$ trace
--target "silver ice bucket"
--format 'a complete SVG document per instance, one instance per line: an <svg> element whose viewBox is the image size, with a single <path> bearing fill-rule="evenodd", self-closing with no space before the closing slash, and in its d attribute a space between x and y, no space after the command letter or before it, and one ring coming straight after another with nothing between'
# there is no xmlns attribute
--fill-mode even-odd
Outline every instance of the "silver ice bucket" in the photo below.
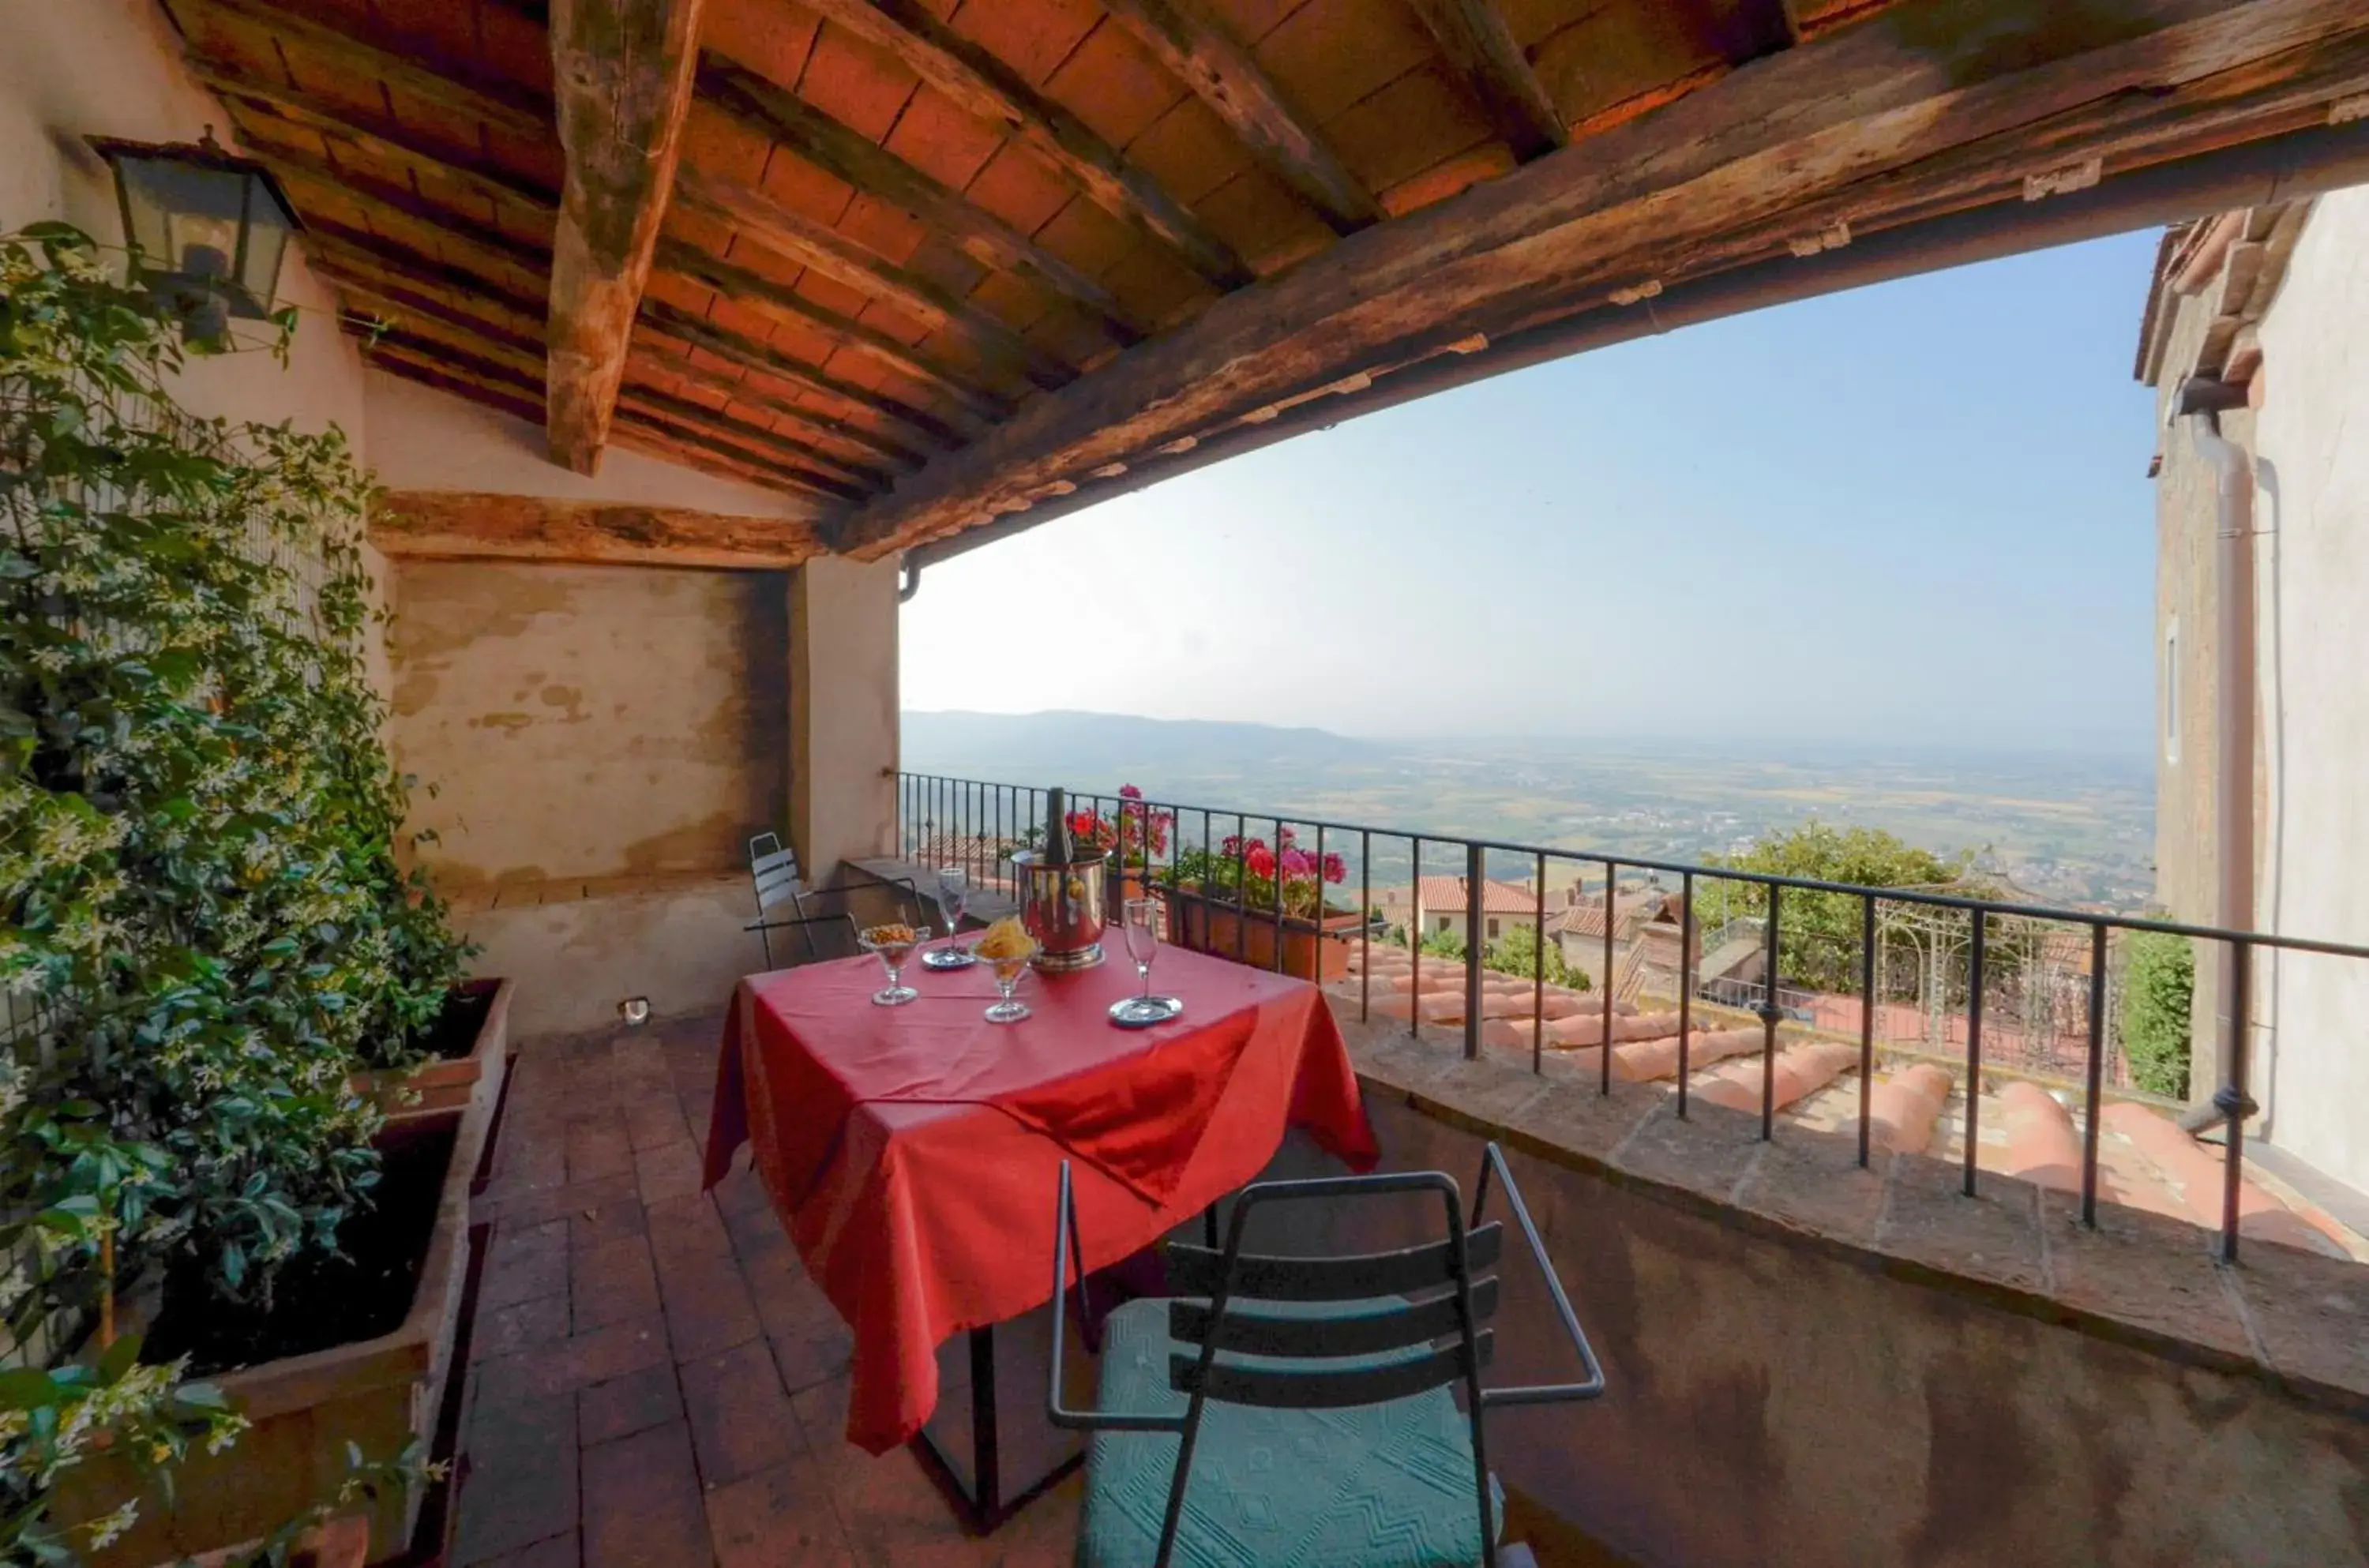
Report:
<svg viewBox="0 0 2369 1568"><path fill-rule="evenodd" d="M1039 944L1033 965L1043 973L1060 973L1090 967L1102 962L1106 871L1104 856L1063 864L1047 863L1040 852L1021 851L1011 856L1018 884L1023 925Z"/></svg>

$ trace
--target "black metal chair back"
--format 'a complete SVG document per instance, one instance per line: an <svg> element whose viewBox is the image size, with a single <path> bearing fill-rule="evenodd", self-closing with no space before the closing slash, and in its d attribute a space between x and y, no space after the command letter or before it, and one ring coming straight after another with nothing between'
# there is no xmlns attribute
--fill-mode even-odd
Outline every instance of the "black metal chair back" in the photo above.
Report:
<svg viewBox="0 0 2369 1568"><path fill-rule="evenodd" d="M1154 1565L1169 1568L1207 1401L1290 1410L1387 1403L1460 1382L1469 1417L1484 1568L1496 1568L1497 1546L1482 1416L1492 1405L1589 1400L1603 1392L1604 1378L1496 1144L1485 1150L1469 1228L1458 1184L1444 1172L1419 1172L1253 1184L1236 1199L1223 1247L1168 1242L1169 1335L1186 1348L1171 1356L1170 1387L1189 1396L1184 1415L1069 1411L1060 1405L1063 1301L1070 1267L1082 1268L1066 1161L1058 1195L1052 1368L1047 1413L1055 1425L1085 1430L1173 1431L1182 1438ZM1499 1222L1477 1222L1494 1177L1502 1186L1586 1374L1580 1383L1483 1390L1479 1376L1492 1361L1505 1230ZM1389 1253L1322 1256L1274 1256L1242 1250L1248 1217L1265 1205L1434 1193L1442 1202L1445 1233L1436 1240ZM1263 1310L1262 1303L1359 1309L1318 1314Z"/></svg>

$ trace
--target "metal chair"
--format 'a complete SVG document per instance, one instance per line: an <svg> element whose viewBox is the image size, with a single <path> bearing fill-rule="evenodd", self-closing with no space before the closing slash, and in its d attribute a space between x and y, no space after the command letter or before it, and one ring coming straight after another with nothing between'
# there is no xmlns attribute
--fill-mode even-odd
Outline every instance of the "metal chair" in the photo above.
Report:
<svg viewBox="0 0 2369 1568"><path fill-rule="evenodd" d="M1222 1249L1173 1242L1164 1247L1172 1298L1132 1300L1107 1318L1096 1410L1072 1411L1061 1403L1065 1302L1072 1265L1083 1270L1067 1161L1059 1182L1048 1416L1055 1425L1089 1433L1078 1568L1167 1568L1171 1562L1414 1568L1499 1563L1500 1493L1488 1470L1482 1416L1493 1407L1585 1401L1603 1393L1604 1376L1496 1145L1485 1150L1469 1230L1455 1179L1438 1171L1254 1184L1239 1196ZM1443 1239L1389 1253L1306 1257L1246 1254L1242 1244L1248 1215L1267 1204L1436 1192L1447 1218ZM1479 1374L1492 1359L1503 1226L1478 1222L1493 1179L1500 1184L1585 1374L1582 1382L1482 1389ZM1213 1449L1196 1476L1196 1449Z"/></svg>
<svg viewBox="0 0 2369 1568"><path fill-rule="evenodd" d="M760 934L768 970L775 967L769 936L774 931L795 930L803 945L803 955L792 958L787 967L855 954L858 921L847 908L818 914L811 906L822 900L850 900L855 892L885 888L895 901L896 916L910 924L925 925L919 891L909 878L884 878L861 867L852 867L860 879L860 887L809 888L804 885L795 850L784 846L776 833L765 832L749 840L749 853L759 919L742 929ZM840 933L828 951L815 940L817 928ZM794 912L790 918L768 918L785 903Z"/></svg>

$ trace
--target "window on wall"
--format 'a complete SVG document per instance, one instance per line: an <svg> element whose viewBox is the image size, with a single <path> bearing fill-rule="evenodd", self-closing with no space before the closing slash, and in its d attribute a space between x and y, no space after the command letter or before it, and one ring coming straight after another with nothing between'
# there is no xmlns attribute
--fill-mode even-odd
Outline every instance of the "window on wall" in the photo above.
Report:
<svg viewBox="0 0 2369 1568"><path fill-rule="evenodd" d="M1499 928L1500 922L1496 918L1492 918L1487 921L1487 936L1491 939L1496 939L1500 933Z"/></svg>
<svg viewBox="0 0 2369 1568"><path fill-rule="evenodd" d="M1440 933L1447 933L1450 928L1451 922L1449 917L1441 916L1436 919L1436 930Z"/></svg>
<svg viewBox="0 0 2369 1568"><path fill-rule="evenodd" d="M2182 694L2180 675L2180 627L2176 617L2170 621L2164 634L2159 689L2163 704L2163 746L2166 761L2179 763L2180 752L2180 716Z"/></svg>

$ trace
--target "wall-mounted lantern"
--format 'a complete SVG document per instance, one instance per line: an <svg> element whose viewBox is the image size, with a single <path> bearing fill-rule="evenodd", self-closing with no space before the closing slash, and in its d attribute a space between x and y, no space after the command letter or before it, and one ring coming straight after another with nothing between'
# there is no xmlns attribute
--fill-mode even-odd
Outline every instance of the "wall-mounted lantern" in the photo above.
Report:
<svg viewBox="0 0 2369 1568"><path fill-rule="evenodd" d="M289 237L302 227L278 185L261 165L222 149L209 128L200 143L156 144L97 138L89 141L113 171L127 243L133 248L136 279L175 305L189 341L219 344L226 333L228 316L268 319Z"/></svg>

